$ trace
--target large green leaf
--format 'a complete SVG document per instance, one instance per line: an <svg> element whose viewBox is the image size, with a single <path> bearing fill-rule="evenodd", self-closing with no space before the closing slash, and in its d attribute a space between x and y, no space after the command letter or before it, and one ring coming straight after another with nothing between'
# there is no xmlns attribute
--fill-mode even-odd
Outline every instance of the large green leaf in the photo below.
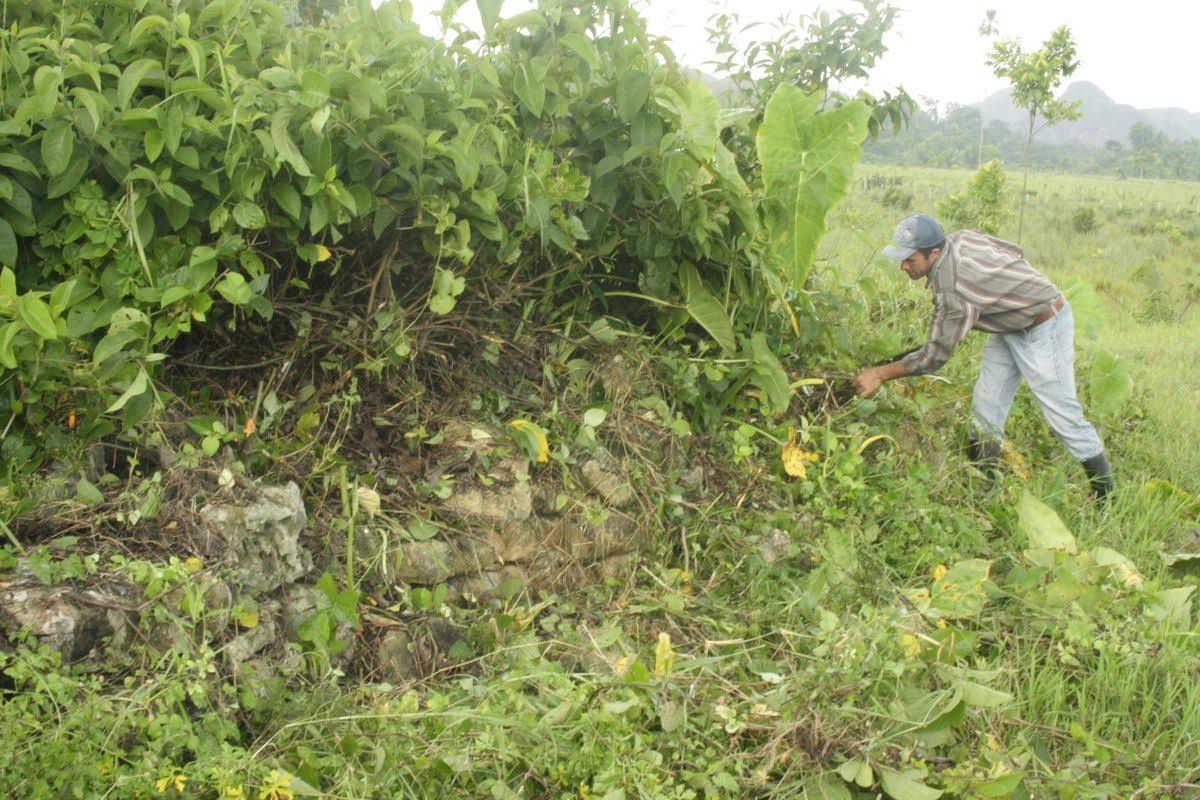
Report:
<svg viewBox="0 0 1200 800"><path fill-rule="evenodd" d="M477 0L477 3L485 36L490 34L498 19L503 0Z"/></svg>
<svg viewBox="0 0 1200 800"><path fill-rule="evenodd" d="M990 574L991 561L980 559L970 559L955 563L943 576L934 583L931 592L931 604L944 617L955 619L972 618L981 613L986 600L986 594L983 587Z"/></svg>
<svg viewBox="0 0 1200 800"><path fill-rule="evenodd" d="M625 122L631 122L636 114L645 104L651 90L651 78L647 73L636 69L630 69L622 74L618 82L616 98L618 114Z"/></svg>
<svg viewBox="0 0 1200 800"><path fill-rule="evenodd" d="M1117 412L1130 396L1133 388L1133 380L1124 361L1117 356L1105 350L1097 350L1093 362L1089 376L1089 386L1091 398L1091 408L1096 412L1102 414L1112 414Z"/></svg>
<svg viewBox="0 0 1200 800"><path fill-rule="evenodd" d="M523 105L536 117L540 117L544 109L546 94L545 74L548 66L544 59L536 58L525 64L520 64L514 75L514 92Z"/></svg>
<svg viewBox="0 0 1200 800"><path fill-rule="evenodd" d="M20 297L17 305L19 316L26 326L44 339L49 340L58 339L57 329L52 315L48 306L44 301L32 294L25 294Z"/></svg>
<svg viewBox="0 0 1200 800"><path fill-rule="evenodd" d="M894 800L936 800L942 796L942 791L929 787L898 772L884 768L881 772L880 783L885 793Z"/></svg>
<svg viewBox="0 0 1200 800"><path fill-rule="evenodd" d="M726 352L732 352L736 346L732 324L726 311L713 295L706 290L694 266L689 264L684 266L682 273L685 283L686 308L688 312L718 343Z"/></svg>
<svg viewBox="0 0 1200 800"><path fill-rule="evenodd" d="M697 160L705 163L712 158L718 141L720 108L717 100L708 87L696 81L688 81L682 93L667 91L667 101L679 116L679 128L684 140L684 145Z"/></svg>
<svg viewBox="0 0 1200 800"><path fill-rule="evenodd" d="M1018 504L1019 527L1029 540L1031 547L1035 549L1060 550L1070 553L1077 553L1077 544L1075 539L1054 510L1025 490Z"/></svg>
<svg viewBox="0 0 1200 800"><path fill-rule="evenodd" d="M778 359L769 346L763 333L759 332L754 334L749 344L750 370L751 380L769 401L774 413L780 414L786 411L790 403L791 392L787 375Z"/></svg>
<svg viewBox="0 0 1200 800"><path fill-rule="evenodd" d="M768 219L774 257L794 288L802 288L816 253L817 245L824 232L827 213L846 193L854 166L861 156L862 144L867 134L871 108L856 100L833 110L821 111L821 94L808 95L788 83L778 88L769 101L758 133L757 144L770 211Z"/></svg>
<svg viewBox="0 0 1200 800"><path fill-rule="evenodd" d="M758 212L749 188L737 167L735 156L722 143L716 142L711 169L729 194L729 201L732 209L747 232L752 236L758 233L759 227Z"/></svg>
<svg viewBox="0 0 1200 800"><path fill-rule="evenodd" d="M41 155L49 175L55 176L65 171L70 164L75 138L74 128L68 121L60 119L52 123L44 132L41 143Z"/></svg>
<svg viewBox="0 0 1200 800"><path fill-rule="evenodd" d="M0 264L7 266L15 266L18 255L18 245L16 237L10 224L4 218L0 217Z"/></svg>
<svg viewBox="0 0 1200 800"><path fill-rule="evenodd" d="M118 106L123 109L129 106L133 95L142 82L156 73L161 74L161 64L156 60L148 58L142 58L130 64L123 72L118 82L117 93Z"/></svg>
<svg viewBox="0 0 1200 800"><path fill-rule="evenodd" d="M272 116L270 131L271 139L279 156L290 165L297 174L303 177L312 177L311 169L289 134L288 128L291 114L290 109L285 107L277 110Z"/></svg>

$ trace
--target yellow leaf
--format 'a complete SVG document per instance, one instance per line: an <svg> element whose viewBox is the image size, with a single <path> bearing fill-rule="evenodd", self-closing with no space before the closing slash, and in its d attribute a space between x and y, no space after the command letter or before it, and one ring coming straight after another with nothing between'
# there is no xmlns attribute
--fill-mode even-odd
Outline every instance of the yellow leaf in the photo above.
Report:
<svg viewBox="0 0 1200 800"><path fill-rule="evenodd" d="M248 629L256 627L259 623L259 615L257 610L252 609L241 609L234 615L239 626Z"/></svg>
<svg viewBox="0 0 1200 800"><path fill-rule="evenodd" d="M184 565L186 566L190 573L196 573L202 570L204 566L203 561L199 558L195 556L191 556L184 560Z"/></svg>
<svg viewBox="0 0 1200 800"><path fill-rule="evenodd" d="M1022 455L1008 440L1004 440L1001 447L1002 460L1008 465L1014 474L1024 480L1028 480L1031 476L1031 474Z"/></svg>
<svg viewBox="0 0 1200 800"><path fill-rule="evenodd" d="M316 254L317 252L316 262L320 263L329 259L332 257L332 253L326 246L318 244L316 247Z"/></svg>
<svg viewBox="0 0 1200 800"><path fill-rule="evenodd" d="M536 461L539 463L546 463L549 459L549 450L548 441L544 431L536 424L524 419L516 419L509 424L517 430L532 436L536 444Z"/></svg>
<svg viewBox="0 0 1200 800"><path fill-rule="evenodd" d="M781 457L785 472L789 475L803 479L807 478L807 466L805 462L815 462L819 460L819 456L815 453L806 452L793 442L790 441L782 446Z"/></svg>
<svg viewBox="0 0 1200 800"><path fill-rule="evenodd" d="M658 637L658 641L656 647L656 652L654 674L660 677L671 674L675 657L670 636L667 632L661 632Z"/></svg>

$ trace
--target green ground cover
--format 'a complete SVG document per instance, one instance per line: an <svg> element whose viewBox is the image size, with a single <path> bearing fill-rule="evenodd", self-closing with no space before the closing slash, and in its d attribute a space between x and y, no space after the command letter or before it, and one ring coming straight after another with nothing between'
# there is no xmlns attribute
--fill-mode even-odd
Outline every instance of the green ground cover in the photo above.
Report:
<svg viewBox="0 0 1200 800"><path fill-rule="evenodd" d="M140 603L119 606L136 632L118 652L72 664L20 631L0 648L0 794L36 798L697 798L1185 798L1200 784L1200 640L1192 602L1200 556L1196 396L1198 198L1196 186L1035 175L1023 245L1078 306L1082 396L1109 444L1121 486L1106 507L1091 504L1079 468L1053 441L1026 393L1016 404L1004 476L989 484L965 462L961 445L981 337L972 337L942 375L890 385L869 400L848 392L853 369L922 340L929 298L875 254L901 215L964 188L968 173L860 168L834 212L862 138L889 110L844 97L825 107L822 82L870 64L895 10L867 3L863 17L820 18L728 71L753 83L749 113L726 113L706 88L689 80L625 2L559 3L500 20L498 2L480 2L484 35L448 24L449 42L421 36L403 3L324 14L328 3L149 2L117 6L94 2L9 4L2 44L6 109L0 285L5 395L0 590L35 582L76 592L99 573L125 582ZM598 441L623 454L688 454L685 464L647 457L629 469L654 546L623 576L554 592L516 588L485 604L447 603L443 588L400 585L354 548L361 487L396 489L373 514L426 517L456 488L420 462L451 413L513 433L535 476L568 479ZM287 646L300 667L288 675L237 672L225 657L231 638L260 624L254 602L210 608L181 520L234 484L291 480L303 485L319 567L318 605ZM439 670L397 686L335 656L351 637L364 650L379 633L366 619L373 597L409 625L459 631ZM599 353L629 366L630 380L610 393L595 374ZM417 463L408 486L378 480L395 455ZM364 438L394 433L395 452L358 450ZM653 448L631 438L621 419L651 432ZM173 642L137 634L173 624Z"/></svg>
<svg viewBox="0 0 1200 800"><path fill-rule="evenodd" d="M1107 313L1095 341L1128 361L1137 385L1131 401L1098 419L1117 465L1120 488L1106 509L1090 504L1077 465L1061 453L1023 392L1012 421L1009 471L991 488L968 467L959 450L979 342L970 340L940 378L889 385L877 398L810 403L783 418L761 413L754 398L734 406L696 454L716 470L701 500L686 500L677 474L656 476L647 518L662 522L662 542L629 577L572 593L519 594L482 610L443 609L468 626L476 658L412 686L348 685L319 675L298 684L213 683L213 651L171 652L116 683L56 665L53 655L28 647L4 659L19 691L0 710L14 743L2 756L5 787L25 796L688 798L692 797L933 798L1179 798L1193 796L1200 779L1200 645L1190 597L1196 584L1195 376L1185 372L1194 307L1171 319L1148 319L1134 312L1152 292L1124 261L1082 260L1096 251L1160 252L1169 300L1183 305L1186 282L1166 265L1187 270L1195 217L1174 217L1183 237L1169 245L1131 230L1148 212L1125 218L1097 199L1102 228L1086 237L1066 231L1074 195L1063 188L1063 202L1031 228L1026 245L1036 263L1043 248L1068 253L1047 271L1060 281L1090 270ZM854 365L923 334L928 300L872 256L899 216L866 188L850 197L823 244L815 290L841 299L840 353L822 366L782 355L794 378L847 375ZM804 480L786 476L778 459L790 425L798 428L798 445L817 455ZM682 387L689 365L644 342L628 354L657 364L664 385ZM568 412L542 412L551 440L569 425ZM923 179L954 191L956 175L928 173Z"/></svg>

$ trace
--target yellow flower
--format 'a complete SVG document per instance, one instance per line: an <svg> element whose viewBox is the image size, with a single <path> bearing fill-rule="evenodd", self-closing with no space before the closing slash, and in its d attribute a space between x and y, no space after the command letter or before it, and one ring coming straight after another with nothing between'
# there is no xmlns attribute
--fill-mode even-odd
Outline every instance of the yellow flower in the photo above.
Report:
<svg viewBox="0 0 1200 800"><path fill-rule="evenodd" d="M948 573L948 568L943 564L938 564L932 571L932 577L935 582L939 581Z"/></svg>
<svg viewBox="0 0 1200 800"><path fill-rule="evenodd" d="M184 791L186 779L183 774L175 774L158 779L155 784L156 794L163 794L170 788L179 794Z"/></svg>

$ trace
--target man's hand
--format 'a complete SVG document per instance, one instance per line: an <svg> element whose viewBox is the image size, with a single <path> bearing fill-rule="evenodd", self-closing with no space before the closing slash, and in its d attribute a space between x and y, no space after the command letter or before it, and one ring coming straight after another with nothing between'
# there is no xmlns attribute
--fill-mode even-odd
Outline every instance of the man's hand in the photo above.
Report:
<svg viewBox="0 0 1200 800"><path fill-rule="evenodd" d="M902 361L897 361L881 366L864 369L854 377L853 382L856 393L860 396L868 396L874 393L885 382L898 378L907 376L908 372Z"/></svg>
<svg viewBox="0 0 1200 800"><path fill-rule="evenodd" d="M884 381L883 377L880 374L881 368L869 368L862 371L855 376L853 380L854 389L859 396L868 396L877 391Z"/></svg>

